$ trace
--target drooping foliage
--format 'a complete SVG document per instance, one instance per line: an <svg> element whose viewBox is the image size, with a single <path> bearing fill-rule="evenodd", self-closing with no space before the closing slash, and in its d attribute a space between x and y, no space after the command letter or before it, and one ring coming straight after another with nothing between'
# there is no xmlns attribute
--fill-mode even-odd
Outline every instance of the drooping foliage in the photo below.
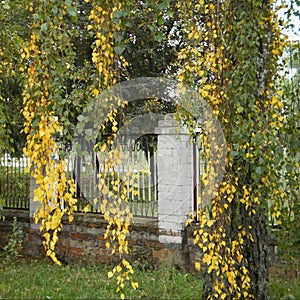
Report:
<svg viewBox="0 0 300 300"><path fill-rule="evenodd" d="M26 146L23 153L30 158L32 169L31 175L35 180L37 187L34 192L34 200L41 203L34 217L36 222L41 222L40 229L43 235L46 254L52 258L56 263L60 264L55 255L55 245L58 239L58 234L62 227L62 217L66 214L70 215L68 220L72 221L76 202L74 196L74 184L72 180L68 180L66 173L66 162L60 154L61 146L59 141L62 127L57 118L62 114L60 104L66 92L66 87L64 83L69 75L74 58L71 42L71 33L67 25L69 20L77 17L77 12L70 2L53 1L49 2L38 1L29 4L27 9L33 14L30 26L30 39L22 45L21 57L24 61L24 70L27 74L24 86L24 105L23 114L25 118L24 131L27 136Z"/></svg>
<svg viewBox="0 0 300 300"><path fill-rule="evenodd" d="M128 103L124 99L109 97L101 97L101 102L95 111L101 110L105 112L103 116L98 115L92 118L92 122L97 119L104 120L104 124L99 124L96 130L105 131L109 123L111 136L104 143L98 142L94 147L101 152L108 153L103 163L104 167L99 174L99 189L102 195L101 208L105 219L108 223L104 237L107 241L105 245L110 250L112 255L117 255L118 261L112 270L108 274L108 278L116 277L118 285L116 292L120 293L121 298L124 298L123 290L127 281L133 289L137 288L139 284L132 280L133 269L130 263L127 259L129 252L128 242L129 226L131 222L132 216L129 209L127 187L134 184L134 179L131 174L130 170L120 178L116 174L116 166L119 162L122 154L122 147L113 145L117 133L119 124L117 120L118 107L123 107ZM120 81L121 74L121 70L128 65L127 61L122 55L122 46L119 45L123 38L122 33L126 24L126 1L120 1L116 4L109 1L94 1L88 18L89 22L87 29L93 34L94 38L92 57L92 61L95 69L95 74L92 91L92 97L97 97L101 91L105 90ZM109 186L112 186L112 191L109 190ZM108 170L112 171L108 176ZM96 106L98 101L95 99Z"/></svg>
<svg viewBox="0 0 300 300"><path fill-rule="evenodd" d="M267 299L268 260L267 213L270 208L275 215L280 210L278 206L285 194L280 182L281 175L277 168L282 164L283 148L278 133L283 126L283 104L280 99L283 94L274 90L277 63L284 46L284 40L281 38L273 3L269 1L213 1L198 7L200 15L207 14L202 27L198 21L186 35L190 43L180 54L185 65L179 79L189 81L197 87L204 98L211 104L222 123L226 138L228 157L224 179L212 202L208 217L205 211L199 210L199 228L195 233L195 241L203 251L203 262L206 267L206 280L204 286L204 297L215 299L226 299L229 294L231 299L252 298ZM190 11L189 2L182 4L183 15Z"/></svg>

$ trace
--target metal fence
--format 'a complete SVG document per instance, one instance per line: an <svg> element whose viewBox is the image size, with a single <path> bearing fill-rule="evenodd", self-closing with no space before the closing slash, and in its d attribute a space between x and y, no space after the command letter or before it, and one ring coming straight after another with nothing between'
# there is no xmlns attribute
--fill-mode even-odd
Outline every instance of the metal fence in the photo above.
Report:
<svg viewBox="0 0 300 300"><path fill-rule="evenodd" d="M100 205L102 198L99 188L99 174L104 174L107 187L110 192L120 194L120 190L125 188L129 205L133 215L143 217L157 217L157 203L158 199L157 194L157 135L145 135L137 139L128 137L120 142L122 151L117 163L113 167L106 167L107 153L95 152L93 145L85 144L81 141L81 151L83 154L69 159L69 172L72 172L75 180L76 188L76 196L78 200L78 207L81 209L88 204L92 204L90 208L91 212L101 212ZM118 179L119 185L118 190L114 190L112 183Z"/></svg>
<svg viewBox="0 0 300 300"><path fill-rule="evenodd" d="M106 170L106 180L110 181L119 178L120 182L119 189L124 187L125 182L128 201L131 211L134 216L145 217L157 217L158 201L157 146L157 135L145 135L136 139L127 137L121 144L122 148L122 153L118 163L114 166L114 170ZM74 179L76 186L76 191L75 196L78 200L78 211L80 211L89 203L89 212L101 213L100 204L102 199L99 190L99 173L104 172L105 164L105 153L97 152L94 151L94 145L87 145L86 149L82 149L84 154L79 156L71 152L66 159L68 177ZM26 170L29 166L29 159L24 157L18 158L14 158L7 154L0 159L0 193L1 205L6 208L25 209L29 209L30 195L30 174ZM206 172L206 164L203 158L203 150L201 147L194 145L194 184L194 210L197 206L197 198L199 197L201 189L200 179L202 174ZM113 190L112 185L108 184L110 191L119 193Z"/></svg>
<svg viewBox="0 0 300 300"><path fill-rule="evenodd" d="M0 158L0 203L2 207L8 208L25 209L29 209L30 193L30 176L26 169L29 165L29 159L25 157L18 158L12 157L8 154L6 154Z"/></svg>
<svg viewBox="0 0 300 300"><path fill-rule="evenodd" d="M114 175L121 179L127 174L129 180L122 180L127 183L126 189L131 211L135 216L148 217L157 217L157 151L156 147L158 138L154 135L146 135L136 139L128 139L122 143L122 156L119 163L114 167ZM99 173L103 171L105 159L105 154L93 151L84 151L85 155L76 156L70 152L66 160L68 176L74 178L76 186L76 192L75 196L78 200L78 211L82 210L87 204L91 204L89 210L91 212L101 213L99 204L101 200L101 196L99 190ZM12 157L6 153L0 160L0 205L5 208L22 209L29 209L30 195L30 175L28 171L29 163L29 159L25 157L18 158ZM113 173L111 169L107 171L106 178L110 181ZM94 199L99 199L96 204Z"/></svg>

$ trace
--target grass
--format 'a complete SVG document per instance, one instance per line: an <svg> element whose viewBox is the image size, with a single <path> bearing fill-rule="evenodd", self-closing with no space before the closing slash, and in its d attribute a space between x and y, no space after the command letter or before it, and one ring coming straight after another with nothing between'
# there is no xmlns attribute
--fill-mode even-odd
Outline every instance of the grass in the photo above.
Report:
<svg viewBox="0 0 300 300"><path fill-rule="evenodd" d="M97 266L85 266L77 264L72 264L61 267L55 265L47 260L21 260L23 259L8 263L0 262L0 299L112 299L120 299L115 291L117 286L115 280L107 278L107 273L112 268L104 264ZM125 288L126 299L200 299L202 286L201 278L193 274L171 267L164 266L155 270L139 270L135 268L134 278L139 284L138 289ZM271 300L290 299L300 299L300 279L290 280L283 280L279 278L272 278L269 288Z"/></svg>
<svg viewBox="0 0 300 300"><path fill-rule="evenodd" d="M72 264L61 267L57 266L50 262L42 260L35 260L33 261L18 261L14 263L0 265L0 299L88 299L120 299L115 291L117 286L115 280L107 278L107 272L112 269L105 265L97 266L85 266ZM134 278L139 284L138 289L125 288L125 292L126 298L133 299L139 299L143 298L152 299L199 299L201 296L201 281L197 277L183 271L177 270L172 267L163 267L157 270L135 270Z"/></svg>
<svg viewBox="0 0 300 300"><path fill-rule="evenodd" d="M277 277L273 278L272 279L269 286L270 300L286 300L288 299L293 300L299 300L300 298L300 278L296 279L288 280Z"/></svg>

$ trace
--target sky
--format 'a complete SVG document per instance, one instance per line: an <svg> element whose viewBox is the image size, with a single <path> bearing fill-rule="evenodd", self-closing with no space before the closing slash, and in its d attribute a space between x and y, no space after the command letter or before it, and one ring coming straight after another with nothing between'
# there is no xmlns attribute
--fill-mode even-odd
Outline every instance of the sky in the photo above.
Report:
<svg viewBox="0 0 300 300"><path fill-rule="evenodd" d="M289 28L289 29L282 30L284 34L287 34L289 40L293 41L296 40L300 40L300 17L298 16L293 15L291 18L290 22L294 25L294 29L293 30ZM284 13L285 13L287 9L281 9L278 13L279 18L282 18L286 23L287 19L287 18ZM291 1L289 0L281 1L278 2L283 2L283 1L289 5ZM297 8L298 12L299 14L300 12L300 7Z"/></svg>

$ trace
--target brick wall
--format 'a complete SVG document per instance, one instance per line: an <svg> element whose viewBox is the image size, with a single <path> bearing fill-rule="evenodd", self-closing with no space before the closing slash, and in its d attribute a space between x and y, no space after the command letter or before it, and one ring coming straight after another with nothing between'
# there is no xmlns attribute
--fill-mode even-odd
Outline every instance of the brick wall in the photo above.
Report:
<svg viewBox="0 0 300 300"><path fill-rule="evenodd" d="M158 221L155 219L149 219L135 218L130 227L129 245L130 253L128 258L131 262L142 263L151 267L163 262L167 262L189 268L193 268L194 262L200 254L196 254L198 250L193 244L192 239L192 231L188 230L183 234L184 238L184 243L171 243L165 244L159 241L159 236ZM58 257L61 261L66 262L77 261L97 263L106 262L112 262L117 258L111 255L105 245L105 241L103 237L106 229L106 223L102 216L98 214L90 214L76 213L73 223L69 223L67 219L63 220L63 229L59 236L59 240L57 244L56 251ZM23 249L24 255L37 257L45 255L42 244L42 238L38 227L29 216L29 211L19 210L4 210L5 220L0 223L0 248L6 245L12 229L13 216L17 217L18 222L24 232Z"/></svg>
<svg viewBox="0 0 300 300"><path fill-rule="evenodd" d="M163 243L159 241L159 236L158 221L154 219L141 219L135 218L130 230L129 242L130 254L128 258L130 261L144 266L153 267L163 262L174 264L190 270L194 270L194 262L200 260L201 253L198 248L193 242L193 227L186 228L182 235L182 243ZM106 224L102 216L98 214L87 214L77 213L72 224L64 219L63 228L55 251L62 262L82 262L91 263L112 262L117 258L109 253L105 246L104 235ZM42 238L40 233L38 227L29 216L29 211L21 210L8 210L4 210L5 217L5 221L0 221L0 248L7 244L12 228L13 216L17 217L18 222L22 229L24 234L23 245L23 254L26 256L41 257L46 256L42 244ZM291 278L300 277L299 263L292 265L277 256L275 250L276 245L273 240L270 246L271 261L270 270L270 276L277 275L287 279Z"/></svg>

